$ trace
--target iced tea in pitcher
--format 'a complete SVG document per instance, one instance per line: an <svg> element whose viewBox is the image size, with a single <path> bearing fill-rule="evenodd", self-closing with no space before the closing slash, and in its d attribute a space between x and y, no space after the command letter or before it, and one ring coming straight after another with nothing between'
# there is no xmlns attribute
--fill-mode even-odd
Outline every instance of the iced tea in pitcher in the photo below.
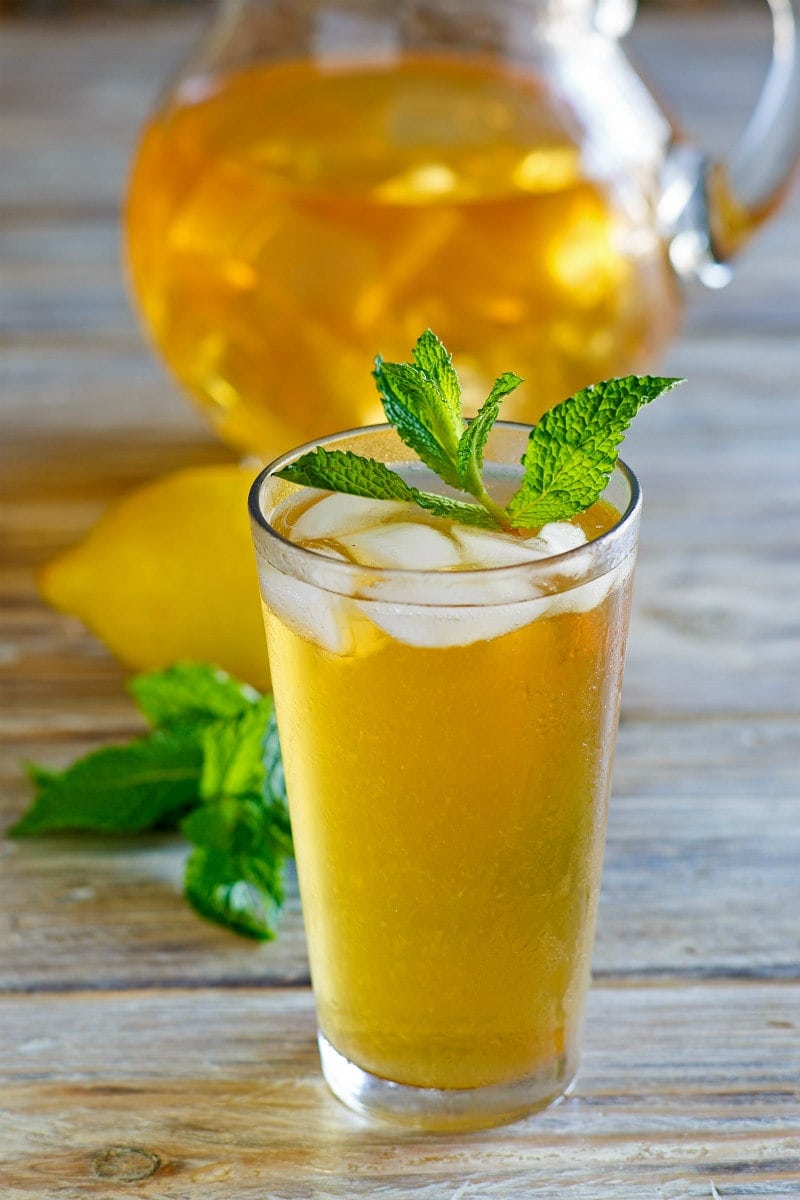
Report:
<svg viewBox="0 0 800 1200"><path fill-rule="evenodd" d="M488 57L439 54L404 54L378 65L289 61L248 66L215 76L192 76L176 89L144 133L134 171L127 213L130 260L136 293L159 348L176 375L211 416L223 439L266 455L338 428L370 423L381 416L369 375L373 348L380 343L388 356L401 355L418 330L431 324L454 351L464 383L468 409L511 362L527 382L504 409L506 417L530 420L578 387L649 362L674 328L678 301L664 246L657 236L647 182L623 178L598 138L587 140L585 120L544 75Z"/></svg>
<svg viewBox="0 0 800 1200"><path fill-rule="evenodd" d="M727 164L717 160L674 129L617 42L633 20L635 0L324 0L220 0L203 40L144 130L133 170L127 210L128 250L134 292L163 359L228 442L268 457L308 439L381 418L368 376L374 346L399 357L420 328L436 327L457 358L469 410L511 362L527 382L503 410L508 418L529 421L589 381L651 367L678 322L682 278L719 286L730 274L726 264L782 197L800 151L800 18L800 0L773 7L776 57L753 118Z"/></svg>

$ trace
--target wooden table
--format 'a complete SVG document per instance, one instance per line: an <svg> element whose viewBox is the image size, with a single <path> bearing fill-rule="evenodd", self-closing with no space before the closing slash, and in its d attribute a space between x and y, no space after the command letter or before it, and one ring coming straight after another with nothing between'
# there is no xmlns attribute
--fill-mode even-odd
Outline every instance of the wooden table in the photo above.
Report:
<svg viewBox="0 0 800 1200"><path fill-rule="evenodd" d="M646 512L583 1068L575 1096L548 1113L507 1128L463 1137L418 1136L370 1126L332 1100L320 1078L299 907L292 903L277 944L253 946L196 919L179 896L183 849L170 838L1 843L0 1192L5 1200L144 1197L162 1200L381 1197L481 1200L800 1196L800 814L800 553L800 200L798 193L745 260L729 293L693 298L687 329L665 365L691 382L642 416L626 448L646 487ZM28 802L22 758L59 766L98 744L140 729L119 668L78 624L49 612L36 598L31 569L82 532L113 497L167 468L226 457L147 355L124 297L118 262L117 202L135 131L163 77L197 30L196 15L125 21L3 24L0 28L0 86L5 114L0 191L3 610L0 821L7 825ZM715 144L729 143L764 67L768 30L756 11L711 16L650 12L635 43L684 118Z"/></svg>

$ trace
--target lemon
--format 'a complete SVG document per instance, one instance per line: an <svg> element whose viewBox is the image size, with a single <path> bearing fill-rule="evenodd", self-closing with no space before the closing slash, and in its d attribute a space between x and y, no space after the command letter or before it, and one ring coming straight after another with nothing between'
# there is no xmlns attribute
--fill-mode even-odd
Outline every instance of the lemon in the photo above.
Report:
<svg viewBox="0 0 800 1200"><path fill-rule="evenodd" d="M133 491L107 511L79 544L65 551L42 568L37 579L43 599L55 609L78 618L128 667L138 670L161 668L183 659L213 663L262 690L270 684L254 554L245 501L256 470L229 464L181 469Z"/></svg>

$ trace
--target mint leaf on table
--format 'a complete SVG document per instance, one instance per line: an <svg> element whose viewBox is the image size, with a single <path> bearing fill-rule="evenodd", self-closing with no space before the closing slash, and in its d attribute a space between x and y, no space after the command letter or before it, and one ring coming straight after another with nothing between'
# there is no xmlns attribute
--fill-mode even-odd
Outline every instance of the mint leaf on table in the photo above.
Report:
<svg viewBox="0 0 800 1200"><path fill-rule="evenodd" d="M182 664L136 677L129 686L145 715L156 726L150 734L122 746L108 746L86 756L59 773L32 766L28 770L37 790L31 807L8 833L18 837L70 831L129 834L178 826L194 847L186 865L184 888L191 905L202 915L241 934L261 939L275 937L275 922L283 900L283 873L286 860L293 852L284 778L273 701L214 667L201 664Z"/></svg>
<svg viewBox="0 0 800 1200"><path fill-rule="evenodd" d="M23 816L9 831L10 836L21 837L61 832L86 831L102 833L138 833L171 825L198 800L203 757L196 738L190 735L157 731L148 737L137 739L124 746L104 747L77 761L63 772L48 772L32 766L28 771L37 790L32 804Z"/></svg>
<svg viewBox="0 0 800 1200"><path fill-rule="evenodd" d="M196 846L187 863L184 885L186 898L200 914L254 938L269 939L275 937L275 921L284 898L283 865L292 848L284 780L271 697L264 697L232 722L209 726L204 735L204 766L200 789L204 801L182 821L181 832Z"/></svg>
<svg viewBox="0 0 800 1200"><path fill-rule="evenodd" d="M266 846L285 856L293 854L285 781L272 696L260 698L252 709L229 724L208 727L204 736L204 767L199 790L205 801L182 823L182 828L191 841L211 845L202 831L215 826L218 831L220 814L225 812L228 825L239 830L240 835L251 832L250 840L212 844L217 848L255 853ZM241 812L232 825L230 817L238 802Z"/></svg>
<svg viewBox="0 0 800 1200"><path fill-rule="evenodd" d="M265 839L284 855L291 854L292 846L283 806L269 801L259 794L234 797L218 797L194 809L181 823L181 831L195 845L228 853L257 858L270 866L275 866L274 860L264 855Z"/></svg>
<svg viewBox="0 0 800 1200"><path fill-rule="evenodd" d="M266 695L232 723L208 727L203 736L204 762L199 791L204 801L181 825L190 840L203 843L203 838L196 836L210 809L220 802L241 801L245 824L254 829L253 821L258 820L258 837L253 840L252 847L264 846L284 856L291 856L293 852L285 779L273 699Z"/></svg>
<svg viewBox="0 0 800 1200"><path fill-rule="evenodd" d="M475 418L467 424L461 410L461 391L449 352L429 329L421 335L412 351L413 363L387 363L378 355L373 373L388 421L394 426L399 437L448 486L465 492L480 502L476 505L413 488L385 464L348 452L316 448L277 473L280 477L304 486L368 497L412 502L436 515L462 523L511 532L517 529L534 530L551 521L567 520L599 500L614 468L619 445L633 417L643 405L683 381L679 379L631 376L592 385L550 409L533 429L523 461L525 472L521 486L505 509L488 492L482 479L484 447L498 417L502 400L523 381L510 370L498 377Z"/></svg>
<svg viewBox="0 0 800 1200"><path fill-rule="evenodd" d="M618 448L633 418L642 407L684 381L674 378L628 376L592 385L547 411L531 432L523 459L524 475L522 485L506 507L514 527L535 528L553 521L565 520L588 507L598 499L607 484L616 463Z"/></svg>
<svg viewBox="0 0 800 1200"><path fill-rule="evenodd" d="M184 883L185 896L198 914L239 934L259 940L272 940L276 935L276 924L283 901L282 875L260 856L242 856L207 847L198 847L192 851L187 862Z"/></svg>
<svg viewBox="0 0 800 1200"><path fill-rule="evenodd" d="M153 733L122 746L106 746L81 759L62 772L48 772L32 766L28 772L37 789L33 805L9 832L16 836L72 831L127 834L175 827L181 816L201 799L201 780L204 770L203 736L207 726L221 724L223 728L260 699L258 692L215 668L206 665L178 664L167 669L138 675L130 683L130 689L147 720L155 727Z"/></svg>
<svg viewBox="0 0 800 1200"><path fill-rule="evenodd" d="M198 729L208 722L235 717L258 701L259 695L252 687L233 678L218 668L205 664L179 663L162 670L143 673L130 680L129 688L138 706L151 725L162 728L183 728Z"/></svg>
<svg viewBox="0 0 800 1200"><path fill-rule="evenodd" d="M292 846L282 769L276 759L277 745L275 724L270 720L266 734L266 747L263 755L264 777L260 791L236 796L216 796L195 809L182 823L182 832L195 847L187 863L184 885L186 898L200 914L247 936L267 941L275 936L275 923L284 899L283 864L292 851Z"/></svg>
<svg viewBox="0 0 800 1200"><path fill-rule="evenodd" d="M200 795L206 801L222 796L249 795L260 791L264 783L263 753L268 721L273 711L272 697L260 697L258 701L242 714L230 720L211 724L202 732L203 768L200 783Z"/></svg>

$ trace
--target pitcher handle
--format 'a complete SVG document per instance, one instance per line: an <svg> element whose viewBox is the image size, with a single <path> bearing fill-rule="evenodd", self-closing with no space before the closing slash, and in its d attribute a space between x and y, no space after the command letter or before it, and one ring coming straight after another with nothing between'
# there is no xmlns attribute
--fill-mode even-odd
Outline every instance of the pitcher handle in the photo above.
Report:
<svg viewBox="0 0 800 1200"><path fill-rule="evenodd" d="M753 114L728 163L716 161L692 144L677 141L671 146L665 165L659 209L660 226L668 244L673 267L682 278L696 277L709 288L725 286L732 274L729 261L780 203L800 156L800 0L767 0L773 17L773 54L770 68Z"/></svg>

